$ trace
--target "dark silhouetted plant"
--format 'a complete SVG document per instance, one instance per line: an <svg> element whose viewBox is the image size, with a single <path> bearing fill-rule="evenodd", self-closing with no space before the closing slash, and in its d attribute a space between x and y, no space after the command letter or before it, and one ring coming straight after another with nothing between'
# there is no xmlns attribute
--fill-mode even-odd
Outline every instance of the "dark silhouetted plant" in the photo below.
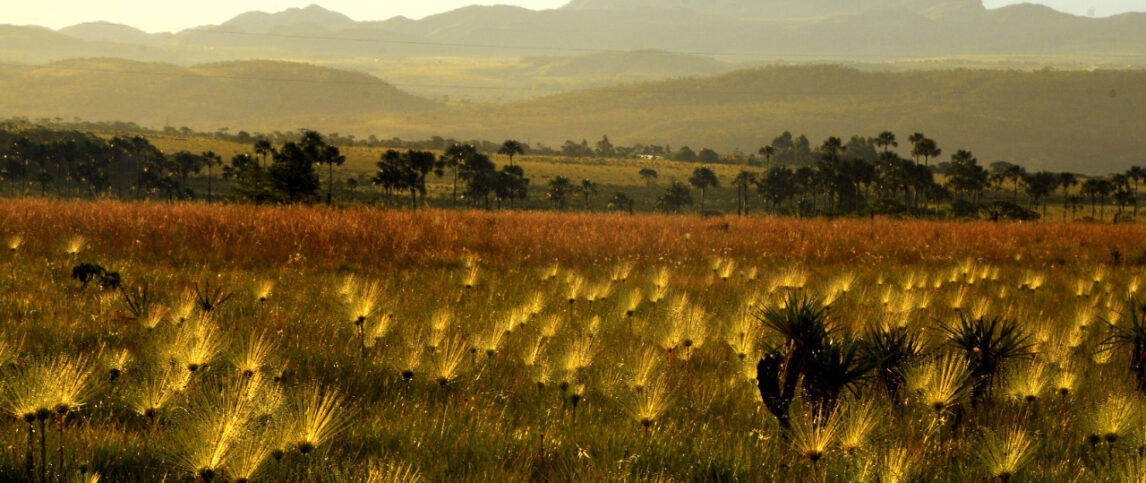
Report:
<svg viewBox="0 0 1146 483"><path fill-rule="evenodd" d="M970 364L972 380L972 403L977 403L998 373L1002 364L1009 359L1030 355L1032 346L1028 335L1023 332L1017 321L1004 319L1000 317L985 317L974 318L961 313L960 320L951 326L944 328L949 342L963 351Z"/></svg>
<svg viewBox="0 0 1146 483"><path fill-rule="evenodd" d="M228 292L222 287L216 287L213 291L209 281L204 284L202 290L197 282L193 287L195 293L196 305L205 313L211 312L217 308L233 296L233 292Z"/></svg>
<svg viewBox="0 0 1146 483"><path fill-rule="evenodd" d="M918 334L912 332L905 327L882 328L873 326L868 328L861 343L861 353L866 363L870 364L874 370L876 379L889 396L897 395L904 381L903 372L907 366L915 361L921 352L921 345Z"/></svg>
<svg viewBox="0 0 1146 483"><path fill-rule="evenodd" d="M1129 301L1129 313L1120 324L1114 324L1104 320L1111 332L1098 346L1098 350L1103 351L1115 350L1124 347L1130 347L1130 368L1137 378L1139 389L1146 389L1146 310L1139 309L1134 301Z"/></svg>
<svg viewBox="0 0 1146 483"><path fill-rule="evenodd" d="M138 319L145 317L150 311L153 300L152 295L145 284L140 286L120 287L120 293L126 307L133 316Z"/></svg>
<svg viewBox="0 0 1146 483"><path fill-rule="evenodd" d="M784 344L767 352L757 365L757 380L763 403L778 420L782 428L791 428L789 409L801 379L806 373L815 352L822 350L828 341L831 330L823 304L817 298L791 293L782 306L757 311L755 315L767 328L784 338Z"/></svg>
<svg viewBox="0 0 1146 483"><path fill-rule="evenodd" d="M812 352L804 373L804 386L808 400L814 402L825 410L834 408L844 390L854 391L876 365L864 357L862 342L849 335L840 338L828 338L821 349Z"/></svg>

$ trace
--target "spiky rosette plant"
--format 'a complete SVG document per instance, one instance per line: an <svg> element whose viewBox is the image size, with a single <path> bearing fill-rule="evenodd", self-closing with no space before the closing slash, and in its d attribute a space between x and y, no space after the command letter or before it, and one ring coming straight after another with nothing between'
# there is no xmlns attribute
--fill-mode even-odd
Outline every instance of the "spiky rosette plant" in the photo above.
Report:
<svg viewBox="0 0 1146 483"><path fill-rule="evenodd" d="M55 418L60 432L58 452L61 458L56 470L64 474L65 419L84 405L98 387L93 377L94 365L89 358L82 356L60 355L53 357L36 360L24 367L19 368L6 378L2 402L4 411L25 422L31 431L33 423L39 422L40 448L40 479L45 482L48 474L46 427L49 419ZM29 477L33 472L32 449L34 441L30 430L25 467Z"/></svg>
<svg viewBox="0 0 1146 483"><path fill-rule="evenodd" d="M903 383L903 371L920 357L922 350L922 344L917 333L904 326L894 326L888 327L870 326L861 341L861 353L866 363L873 367L874 375L882 388L888 395L893 397L897 396Z"/></svg>
<svg viewBox="0 0 1146 483"><path fill-rule="evenodd" d="M855 391L875 366L873 362L864 358L861 353L861 343L849 334L839 338L830 337L819 350L813 352L807 362L803 376L803 383L807 399L811 402L823 407L834 407L845 391Z"/></svg>
<svg viewBox="0 0 1146 483"><path fill-rule="evenodd" d="M225 287L219 286L212 288L209 279L201 287L197 282L193 284L193 289L197 306L203 313L210 313L217 309L234 295L233 292L227 291Z"/></svg>
<svg viewBox="0 0 1146 483"><path fill-rule="evenodd" d="M251 377L260 371L265 367L272 365L273 359L277 349L277 344L268 338L265 331L256 335L252 335L242 349L242 351L232 356L234 366L242 377Z"/></svg>
<svg viewBox="0 0 1146 483"><path fill-rule="evenodd" d="M960 319L950 326L943 328L949 343L961 350L970 364L970 373L973 379L972 398L973 403L980 401L1006 361L1030 355L1033 345L1029 337L1017 321L998 317L972 317L960 312Z"/></svg>
<svg viewBox="0 0 1146 483"><path fill-rule="evenodd" d="M786 429L791 427L788 411L798 389L800 380L806 375L815 353L821 351L828 342L832 329L828 321L826 310L821 302L813 296L804 296L791 292L780 306L763 309L756 309L755 316L763 323L764 327L783 339L783 345L766 352L757 365L757 380L762 400L771 413L776 416L781 426Z"/></svg>
<svg viewBox="0 0 1146 483"><path fill-rule="evenodd" d="M1110 333L1099 345L1099 351L1112 351L1126 348L1129 352L1131 373L1135 374L1140 389L1146 389L1146 310L1139 309L1134 301L1129 301L1128 306L1128 314L1117 323L1113 323L1106 319L1102 319L1108 327Z"/></svg>

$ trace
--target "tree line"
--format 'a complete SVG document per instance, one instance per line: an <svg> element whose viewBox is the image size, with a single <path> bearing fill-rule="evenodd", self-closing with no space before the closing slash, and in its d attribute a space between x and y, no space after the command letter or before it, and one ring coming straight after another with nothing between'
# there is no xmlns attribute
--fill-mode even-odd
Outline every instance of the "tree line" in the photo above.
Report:
<svg viewBox="0 0 1146 483"><path fill-rule="evenodd" d="M1146 170L1138 166L1105 177L1084 177L1070 172L1028 171L1020 165L999 161L984 167L970 150L956 150L941 162L944 152L936 141L918 132L908 137L909 157L901 156L896 135L887 131L873 137L854 136L847 141L831 136L814 148L806 136L783 133L753 154L751 165L723 183L712 168L699 165L686 180L672 180L644 209L678 213L694 208L703 214L715 189L719 199L734 189L736 213L746 215L756 208L772 214L798 216L875 214L1033 219L1044 215L1052 197L1058 195L1065 216L1089 207L1090 216L1104 218L1107 207L1114 204L1116 221L1137 212L1138 184L1146 178ZM222 197L257 203L334 202L335 168L347 160L338 146L318 132L305 130L276 144L268 139L251 139L249 152L235 155L227 164L214 151L164 153L142 135L122 135L107 139L79 131L26 126L19 129L0 128L0 176L12 192L38 192L41 196L191 199L214 199ZM427 178L433 174L448 185L450 205L489 209L513 206L530 195L530 180L513 158L531 152L527 144L507 139L492 152L508 157L509 163L499 169L485 150L493 147L459 142L445 147L440 155L425 149L388 149L381 154L370 182L387 199L416 207L427 203ZM556 176L543 186L543 197L556 209L591 209L591 200L602 189L596 181ZM631 212L639 207L629 192L617 192L608 199L608 208ZM618 155L630 149L613 146L605 135L593 153ZM642 168L638 174L650 188L658 182L656 169ZM353 192L359 181L353 178L339 184ZM635 146L649 152L665 152L666 147ZM219 193L217 181L224 181L229 193Z"/></svg>
<svg viewBox="0 0 1146 483"><path fill-rule="evenodd" d="M921 133L909 136L910 158L902 157L897 150L899 142L895 133L885 131L874 137L853 136L847 143L836 137L830 137L813 149L804 136L794 138L786 132L758 150L764 167L762 171L742 170L727 183L735 190L737 214L747 215L758 197L763 209L772 214L800 216L881 214L932 217L942 214L961 218L984 217L994 220L1005 219L1030 220L1045 216L1052 195L1060 192L1064 219L1068 210L1074 217L1080 208L1089 206L1091 217L1103 218L1110 200L1116 207L1115 222L1130 214L1137 216L1138 183L1146 179L1146 169L1136 165L1124 172L1101 177L1086 177L1070 172L1028 171L1021 166L1002 161L983 166L971 151L959 149L951 154L949 160L935 163L943 153L937 142ZM673 179L656 200L656 209L677 213L694 206L703 214L706 192L721 185L713 170L702 166L694 169L687 182ZM656 183L657 172L650 168L644 168L638 173L648 184ZM692 196L699 193L699 202Z"/></svg>

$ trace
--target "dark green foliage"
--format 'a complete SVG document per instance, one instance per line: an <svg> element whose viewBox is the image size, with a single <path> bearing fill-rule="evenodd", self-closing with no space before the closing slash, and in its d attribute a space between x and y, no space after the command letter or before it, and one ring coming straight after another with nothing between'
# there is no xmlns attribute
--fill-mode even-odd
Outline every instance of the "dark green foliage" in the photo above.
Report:
<svg viewBox="0 0 1146 483"><path fill-rule="evenodd" d="M832 329L828 322L826 309L818 298L810 296L802 296L793 293L788 295L783 308L773 308L765 310L757 314L757 318L763 322L765 327L775 332L786 340L786 344L792 346L794 352L802 356L806 354L821 348Z"/></svg>
<svg viewBox="0 0 1146 483"><path fill-rule="evenodd" d="M1130 369L1137 377L1139 389L1146 389L1146 310L1139 309L1134 301L1129 301L1129 314L1121 324L1112 324L1106 321L1111 332L1109 336L1105 338L1099 346L1099 350L1114 350L1126 347L1130 348Z"/></svg>
<svg viewBox="0 0 1146 483"><path fill-rule="evenodd" d="M875 371L876 378L888 395L898 394L899 389L903 383L903 370L921 354L921 346L918 335L910 331L905 327L896 327L885 329L872 327L867 331L861 344L861 352L864 359Z"/></svg>
<svg viewBox="0 0 1146 483"><path fill-rule="evenodd" d="M411 207L417 207L417 195L426 195L426 176L433 170L437 160L433 154L427 151L407 150L404 154L394 150L387 150L381 156L381 160L376 164L377 171L372 181L375 185L380 186L388 192L395 191L408 191L410 195L410 201Z"/></svg>
<svg viewBox="0 0 1146 483"><path fill-rule="evenodd" d="M109 272L100 265L91 263L82 263L73 267L71 277L82 283L81 288L86 288L90 282L95 281L105 290L113 290L119 288L121 280L120 276L118 272Z"/></svg>
<svg viewBox="0 0 1146 483"><path fill-rule="evenodd" d="M876 365L864 356L862 342L849 335L840 338L828 337L821 349L812 352L804 373L804 386L808 399L825 408L833 408L845 390L854 391Z"/></svg>
<svg viewBox="0 0 1146 483"><path fill-rule="evenodd" d="M879 198L868 204L868 209L872 214L883 215L896 215L905 213L907 211L907 207L902 203L897 200L889 198Z"/></svg>
<svg viewBox="0 0 1146 483"><path fill-rule="evenodd" d="M693 172L689 179L689 184L700 191L701 195L700 202L700 210L704 211L704 205L705 195L708 188L714 188L719 186L719 182L715 172L706 167L697 167Z"/></svg>
<svg viewBox="0 0 1146 483"><path fill-rule="evenodd" d="M87 285L96 278L106 272L101 266L89 263L82 263L73 267L71 277L81 282L82 284L82 288L86 288Z"/></svg>
<svg viewBox="0 0 1146 483"><path fill-rule="evenodd" d="M274 160L268 171L270 185L282 201L291 202L305 201L314 198L320 185L319 177L315 167L318 163L326 163L329 157L338 153L329 151L321 136L309 130L300 142L286 142L273 156Z"/></svg>
<svg viewBox="0 0 1146 483"><path fill-rule="evenodd" d="M996 200L981 207L982 212L992 221L995 222L1006 220L1011 221L1032 221L1040 218L1039 213L1027 209L1008 201Z"/></svg>
<svg viewBox="0 0 1146 483"><path fill-rule="evenodd" d="M666 192L657 199L657 209L671 213L680 213L684 207L690 205L693 201L689 187L680 181L674 181L666 190Z"/></svg>
<svg viewBox="0 0 1146 483"><path fill-rule="evenodd" d="M1008 360L1032 354L1032 345L1017 321L1004 319L1000 317L987 317L973 318L961 312L959 321L944 330L950 343L963 351L969 362L974 386L972 392L972 402L977 402L998 373L1003 363Z"/></svg>
<svg viewBox="0 0 1146 483"><path fill-rule="evenodd" d="M784 339L783 345L768 352L757 364L757 378L762 400L784 429L790 427L789 408L802 381L807 398L813 403L826 410L831 408L844 390L854 388L875 365L863 356L860 343L848 335L838 339L832 336L834 330L828 320L826 310L818 298L789 293L783 308L773 308L760 311L755 315L766 327Z"/></svg>
<svg viewBox="0 0 1146 483"><path fill-rule="evenodd" d="M557 176L548 183L546 193L546 198L553 202L556 207L563 210L567 206L569 196L574 192L574 187L569 179L561 176Z"/></svg>

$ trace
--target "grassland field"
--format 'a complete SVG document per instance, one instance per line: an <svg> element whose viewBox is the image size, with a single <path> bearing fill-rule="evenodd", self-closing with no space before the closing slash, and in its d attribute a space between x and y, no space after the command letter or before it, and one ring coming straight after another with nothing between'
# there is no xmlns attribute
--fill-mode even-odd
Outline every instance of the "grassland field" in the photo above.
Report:
<svg viewBox="0 0 1146 483"><path fill-rule="evenodd" d="M874 481L1140 481L1146 471L1146 403L1133 369L1134 345L1113 343L1140 328L1145 228L1133 225L958 223L886 220L710 219L680 216L261 207L234 205L6 200L0 211L0 387L0 481L71 481L99 475L106 481ZM756 360L794 344L770 320L802 300L825 312L830 344L866 345L886 334L908 334L913 352L889 373L903 377L899 390L885 388L883 366L856 377L830 407L815 405L806 385L791 407L792 428L784 429L761 401ZM966 321L998 319L1012 326L1019 350L1000 358L997 373L969 376L978 359L953 336ZM121 276L119 291L72 278L74 266L92 262Z"/></svg>

